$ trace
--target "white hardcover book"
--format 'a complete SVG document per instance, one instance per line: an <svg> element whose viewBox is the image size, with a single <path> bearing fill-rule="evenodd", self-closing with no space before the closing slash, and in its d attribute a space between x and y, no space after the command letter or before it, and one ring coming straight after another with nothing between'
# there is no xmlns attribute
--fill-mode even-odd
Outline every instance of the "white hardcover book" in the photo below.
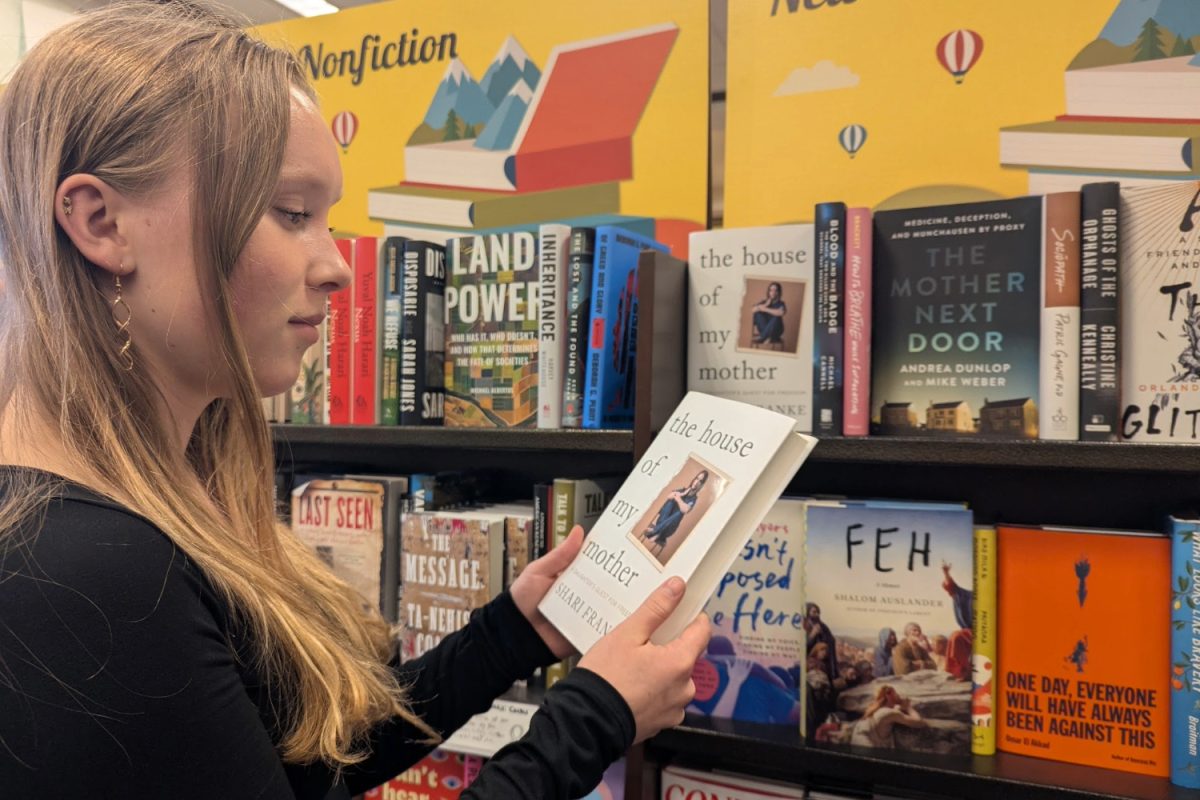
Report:
<svg viewBox="0 0 1200 800"><path fill-rule="evenodd" d="M723 800L803 800L805 796L805 787L725 772L709 772L672 765L664 768L661 774L661 800L690 800L694 798L719 798Z"/></svg>
<svg viewBox="0 0 1200 800"><path fill-rule="evenodd" d="M563 381L566 353L566 340L565 333L567 256L570 227L562 224L544 224L539 227L539 268L540 272L538 390L539 406L537 416L537 428L562 428L562 407Z"/></svg>
<svg viewBox="0 0 1200 800"><path fill-rule="evenodd" d="M1192 182L1166 187L1120 187L1120 264L1118 297L1120 305L1120 435L1123 440L1147 443L1200 444L1200 231L1200 183Z"/></svg>
<svg viewBox="0 0 1200 800"><path fill-rule="evenodd" d="M1079 440L1081 340L1080 294L1081 288L1080 194L1076 191L1049 194L1043 198L1043 259L1042 263L1039 397L1039 438L1047 440Z"/></svg>
<svg viewBox="0 0 1200 800"><path fill-rule="evenodd" d="M811 432L813 321L813 225L807 224L695 232L689 238L687 389L753 404L794 417L806 432Z"/></svg>
<svg viewBox="0 0 1200 800"><path fill-rule="evenodd" d="M755 406L689 391L601 515L585 541L582 552L560 576L540 604L540 610L582 653L627 617L669 577L680 576L688 584L679 606L652 637L658 643L672 640L697 616L756 528L790 482L817 440L798 431L796 419Z"/></svg>

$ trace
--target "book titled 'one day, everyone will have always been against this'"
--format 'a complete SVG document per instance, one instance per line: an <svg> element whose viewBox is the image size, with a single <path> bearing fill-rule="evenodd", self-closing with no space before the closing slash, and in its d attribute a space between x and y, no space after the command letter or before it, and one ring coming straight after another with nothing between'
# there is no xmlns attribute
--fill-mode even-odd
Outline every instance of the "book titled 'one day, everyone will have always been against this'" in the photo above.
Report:
<svg viewBox="0 0 1200 800"><path fill-rule="evenodd" d="M697 614L817 442L798 431L795 418L742 403L689 391L593 527L578 558L563 573L539 605L542 612L582 653L631 614L651 592L673 575L688 581L685 595L676 610L652 637L657 643L674 639Z"/></svg>

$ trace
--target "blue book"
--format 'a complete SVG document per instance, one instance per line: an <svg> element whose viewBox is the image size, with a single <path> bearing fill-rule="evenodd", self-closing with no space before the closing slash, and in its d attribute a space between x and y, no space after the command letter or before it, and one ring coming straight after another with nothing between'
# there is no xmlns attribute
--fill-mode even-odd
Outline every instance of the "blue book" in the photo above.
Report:
<svg viewBox="0 0 1200 800"><path fill-rule="evenodd" d="M1170 752L1169 765L1171 783L1188 788L1200 788L1200 743L1195 734L1200 727L1200 635L1196 632L1200 627L1200 586L1195 582L1200 567L1200 520L1169 519L1172 564L1171 581L1171 659Z"/></svg>
<svg viewBox="0 0 1200 800"><path fill-rule="evenodd" d="M653 249L668 253L668 247L650 238L618 227L606 225L597 227L592 280L592 297L589 321L590 338L583 396L583 428L632 428L634 413L634 345L636 330L636 290L637 266L642 250Z"/></svg>

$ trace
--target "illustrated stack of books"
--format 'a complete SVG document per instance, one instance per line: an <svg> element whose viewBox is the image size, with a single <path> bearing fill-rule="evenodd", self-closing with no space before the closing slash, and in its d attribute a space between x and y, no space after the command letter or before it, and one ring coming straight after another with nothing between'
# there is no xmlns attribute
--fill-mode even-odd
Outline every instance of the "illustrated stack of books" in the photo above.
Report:
<svg viewBox="0 0 1200 800"><path fill-rule="evenodd" d="M1005 127L1000 132L1000 162L1007 167L1030 169L1029 191L1039 194L1078 188L1089 181L1118 180L1124 185L1160 184L1200 178L1200 113L1195 112L1200 98L1200 17L1190 0L1161 0L1157 2L1120 3L1097 38L1085 47L1068 67L1065 74L1066 113L1053 120Z"/></svg>
<svg viewBox="0 0 1200 800"><path fill-rule="evenodd" d="M591 226L621 222L620 183L633 177L632 137L680 30L673 23L554 47L543 72L513 35L508 36L478 82L461 59L454 58L448 65L424 117L404 146L404 182L368 191L368 215L385 223L385 234L445 244L454 238L513 230L536 231L538 223L566 218ZM610 81L606 65L622 64L622 78Z"/></svg>

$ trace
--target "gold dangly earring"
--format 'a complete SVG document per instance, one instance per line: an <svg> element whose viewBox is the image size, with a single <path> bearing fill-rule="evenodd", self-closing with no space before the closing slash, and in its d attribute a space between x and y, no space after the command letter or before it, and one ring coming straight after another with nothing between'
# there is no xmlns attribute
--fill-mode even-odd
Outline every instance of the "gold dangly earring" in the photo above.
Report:
<svg viewBox="0 0 1200 800"><path fill-rule="evenodd" d="M129 373L133 368L133 357L131 351L131 335L128 329L132 316L131 309L123 298L120 274L114 274L116 296L112 303L113 314L117 325L117 332L124 335L124 341L119 352L120 357L124 363L124 370Z"/></svg>

